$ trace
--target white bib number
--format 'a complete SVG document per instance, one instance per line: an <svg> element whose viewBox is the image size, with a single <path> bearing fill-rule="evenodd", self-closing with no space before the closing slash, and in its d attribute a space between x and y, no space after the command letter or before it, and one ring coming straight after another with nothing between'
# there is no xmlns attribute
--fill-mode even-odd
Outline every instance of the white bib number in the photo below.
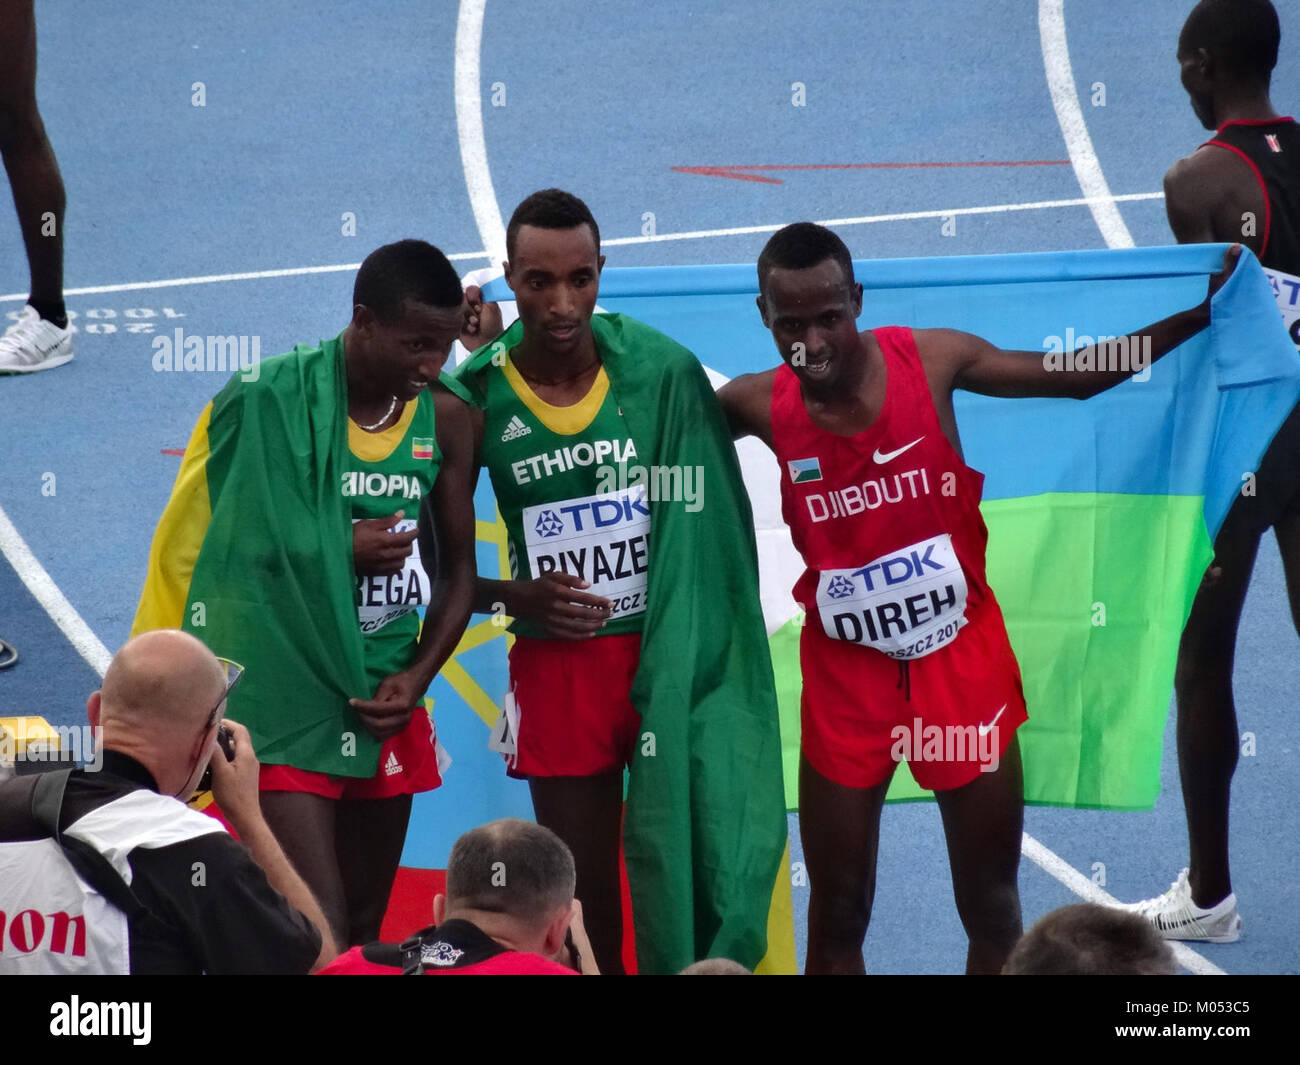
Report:
<svg viewBox="0 0 1300 1065"><path fill-rule="evenodd" d="M817 589L817 603L824 632L831 638L870 647L899 660L924 657L951 642L966 622L967 583L947 533L882 556L858 568L821 571Z"/></svg>
<svg viewBox="0 0 1300 1065"><path fill-rule="evenodd" d="M534 578L559 570L590 581L589 593L610 599L614 603L613 618L645 611L650 517L644 484L618 491L523 508L522 525L530 569Z"/></svg>
<svg viewBox="0 0 1300 1065"><path fill-rule="evenodd" d="M421 563L418 539L411 544L411 552L405 560L403 568L399 573L385 576L357 576L358 615L362 634L373 634L398 618L421 606L428 606L431 600L432 585ZM390 531L406 532L417 528L417 521L405 519L397 522Z"/></svg>
<svg viewBox="0 0 1300 1065"><path fill-rule="evenodd" d="M1283 272L1265 268L1264 272L1271 285L1285 325L1294 344L1300 349L1300 278Z"/></svg>

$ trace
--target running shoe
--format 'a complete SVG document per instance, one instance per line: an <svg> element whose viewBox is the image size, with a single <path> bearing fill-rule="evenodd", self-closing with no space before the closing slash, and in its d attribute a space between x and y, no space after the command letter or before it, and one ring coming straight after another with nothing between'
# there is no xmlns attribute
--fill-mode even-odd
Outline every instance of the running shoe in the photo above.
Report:
<svg viewBox="0 0 1300 1065"><path fill-rule="evenodd" d="M1193 902L1188 878L1189 870L1185 867L1166 893L1156 898L1121 907L1148 920L1165 939L1224 943L1236 941L1240 936L1241 922L1234 892L1212 908L1201 908Z"/></svg>
<svg viewBox="0 0 1300 1065"><path fill-rule="evenodd" d="M26 305L18 321L0 337L0 373L24 373L40 371L60 366L73 358L73 335L76 329L70 325L62 329L42 318L31 306Z"/></svg>

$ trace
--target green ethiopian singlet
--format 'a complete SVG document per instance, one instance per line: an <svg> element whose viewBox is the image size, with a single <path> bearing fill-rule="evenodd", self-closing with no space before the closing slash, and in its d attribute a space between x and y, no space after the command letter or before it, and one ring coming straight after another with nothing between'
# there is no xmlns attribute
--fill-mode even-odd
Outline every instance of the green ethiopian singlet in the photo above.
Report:
<svg viewBox="0 0 1300 1065"><path fill-rule="evenodd" d="M433 488L442 460L436 437L433 397L427 390L406 404L397 423L380 433L367 433L348 420L349 457L341 493L350 500L352 521L384 517L403 509L405 517L393 526L394 531L415 530L421 501ZM385 676L404 670L411 663L420 630L416 608L429 605L432 583L422 567L417 540L401 572L390 576L356 577L356 598L359 623L364 637L366 670L373 689Z"/></svg>
<svg viewBox="0 0 1300 1065"><path fill-rule="evenodd" d="M645 611L650 525L649 504L644 483L628 484L628 467L636 465L636 452L603 366L586 397L572 406L556 407L535 395L508 357L503 365L488 364L474 378L486 411L481 461L488 469L508 536L508 555L513 579L526 580L558 570L579 576L592 583L587 592L613 600L614 612L600 635L640 632ZM510 628L518 636L545 637L541 630L517 618Z"/></svg>

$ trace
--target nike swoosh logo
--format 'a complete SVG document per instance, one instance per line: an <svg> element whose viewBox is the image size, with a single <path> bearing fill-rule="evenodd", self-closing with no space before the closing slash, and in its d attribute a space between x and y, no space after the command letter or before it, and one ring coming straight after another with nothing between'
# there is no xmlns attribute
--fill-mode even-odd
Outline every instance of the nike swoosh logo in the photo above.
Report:
<svg viewBox="0 0 1300 1065"><path fill-rule="evenodd" d="M1161 916L1157 916L1157 925L1162 930L1175 930L1190 925L1198 924L1200 920L1193 918L1175 922L1171 922Z"/></svg>
<svg viewBox="0 0 1300 1065"><path fill-rule="evenodd" d="M876 464L886 464L904 453L922 441L925 437L923 436L893 451L886 453L882 453L878 448L874 452L873 459Z"/></svg>
<svg viewBox="0 0 1300 1065"><path fill-rule="evenodd" d="M985 736L995 725L1009 704L1004 704L997 712L991 721L986 724L979 725L977 734L981 737Z"/></svg>

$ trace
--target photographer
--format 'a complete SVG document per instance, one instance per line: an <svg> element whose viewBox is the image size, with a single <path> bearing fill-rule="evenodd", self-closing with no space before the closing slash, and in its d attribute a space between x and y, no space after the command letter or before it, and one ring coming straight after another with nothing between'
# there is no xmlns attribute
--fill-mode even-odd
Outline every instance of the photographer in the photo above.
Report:
<svg viewBox="0 0 1300 1065"><path fill-rule="evenodd" d="M103 771L63 770L15 778L0 785L0 909L9 925L0 943L0 973L95 974L302 974L322 966L337 953L320 908L284 855L263 818L258 803L258 763L245 727L222 720L228 692L240 676L240 666L221 662L197 639L179 631L161 630L139 636L120 649L87 706L88 721L99 732ZM214 796L243 842L235 842L219 822L184 806L211 759ZM223 751L214 757L221 729Z"/></svg>
<svg viewBox="0 0 1300 1065"><path fill-rule="evenodd" d="M433 901L435 925L416 933L401 944L374 943L347 951L323 971L325 975L459 974L481 975L599 975L583 925L581 905L574 897L575 872L572 854L560 838L543 826L517 819L500 819L469 831L456 840L448 862L446 895L436 895Z"/></svg>

